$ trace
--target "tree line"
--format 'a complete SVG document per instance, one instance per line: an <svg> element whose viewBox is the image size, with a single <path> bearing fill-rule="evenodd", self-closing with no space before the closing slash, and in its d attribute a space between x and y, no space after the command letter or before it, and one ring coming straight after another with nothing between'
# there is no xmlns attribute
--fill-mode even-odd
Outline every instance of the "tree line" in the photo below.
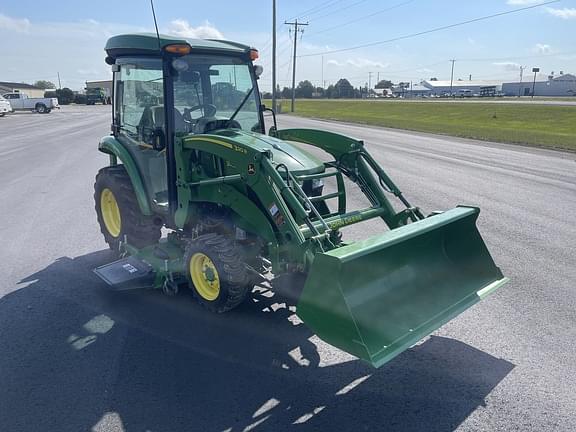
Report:
<svg viewBox="0 0 576 432"><path fill-rule="evenodd" d="M295 90L295 98L328 98L332 99L345 98L361 98L375 94L374 89L369 89L366 87L354 87L346 78L342 78L334 84L330 85L326 88L314 86L309 80L300 81ZM276 93L276 98L290 99L292 96L292 88L286 87L280 90L280 86L277 86ZM381 89L390 92L394 84L388 80L381 80L375 85L375 89ZM265 99L272 99L272 92L264 92L262 96ZM401 82L399 85L405 84Z"/></svg>

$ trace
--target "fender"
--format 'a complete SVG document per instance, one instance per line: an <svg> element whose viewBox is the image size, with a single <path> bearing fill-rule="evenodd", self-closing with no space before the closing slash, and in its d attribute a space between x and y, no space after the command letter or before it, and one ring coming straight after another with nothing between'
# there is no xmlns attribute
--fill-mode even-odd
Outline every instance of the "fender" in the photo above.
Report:
<svg viewBox="0 0 576 432"><path fill-rule="evenodd" d="M143 215L149 216L153 214L150 207L146 190L136 164L133 158L125 147L113 136L108 136L101 139L99 143L99 151L111 155L111 165L115 164L115 158L119 159L125 167L133 186L140 209Z"/></svg>

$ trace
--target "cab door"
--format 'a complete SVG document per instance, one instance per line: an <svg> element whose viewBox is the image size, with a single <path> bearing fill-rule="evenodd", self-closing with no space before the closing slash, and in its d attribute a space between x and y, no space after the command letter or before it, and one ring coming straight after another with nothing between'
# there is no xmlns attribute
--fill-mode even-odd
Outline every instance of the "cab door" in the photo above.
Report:
<svg viewBox="0 0 576 432"><path fill-rule="evenodd" d="M151 204L158 211L168 211L168 206L166 155L165 150L156 150L153 146L153 142L159 135L166 136L164 112L163 77L162 64L160 59L139 58L124 58L117 61L118 68L115 74L115 123L117 127L116 137L128 149L137 164Z"/></svg>

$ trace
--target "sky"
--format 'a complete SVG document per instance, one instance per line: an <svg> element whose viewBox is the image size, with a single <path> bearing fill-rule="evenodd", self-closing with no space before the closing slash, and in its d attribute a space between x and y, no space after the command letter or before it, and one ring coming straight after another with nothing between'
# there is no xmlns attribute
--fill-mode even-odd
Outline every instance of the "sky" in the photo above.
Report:
<svg viewBox="0 0 576 432"><path fill-rule="evenodd" d="M530 9L442 29L447 26L543 3L547 0L487 0L481 1L425 0L277 0L277 80L281 87L291 85L293 35L285 21L308 23L298 35L297 82L306 79L318 86L333 84L340 78L347 78L354 86L374 85L378 79L419 82L425 78L449 79L454 58L454 79L513 80L518 78L521 66L526 67L524 76L531 75L532 67L539 67L543 78L552 73L576 73L576 0L561 0ZM105 64L103 47L108 37L123 33L153 31L154 26L148 0L100 0L96 2L65 0L43 4L30 0L0 1L0 81L28 82L45 79L58 84L58 72L63 86L81 91L86 80L109 79L110 67ZM272 0L232 1L155 0L155 6L160 32L184 37L221 38L241 42L258 48L265 71L260 81L261 91L271 90Z"/></svg>

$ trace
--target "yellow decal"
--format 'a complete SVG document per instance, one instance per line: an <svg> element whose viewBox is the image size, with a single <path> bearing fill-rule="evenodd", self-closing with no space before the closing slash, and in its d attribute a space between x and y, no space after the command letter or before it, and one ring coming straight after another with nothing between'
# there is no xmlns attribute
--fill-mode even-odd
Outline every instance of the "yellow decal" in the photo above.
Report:
<svg viewBox="0 0 576 432"><path fill-rule="evenodd" d="M205 137L190 137L192 138L187 138L186 141L200 141L209 142L220 145L241 153L246 154L248 153L248 150L238 145L219 140L211 138Z"/></svg>
<svg viewBox="0 0 576 432"><path fill-rule="evenodd" d="M353 215L355 216L351 216L329 223L330 228L333 229L338 229L342 227L356 223L362 221L362 217L358 215Z"/></svg>

